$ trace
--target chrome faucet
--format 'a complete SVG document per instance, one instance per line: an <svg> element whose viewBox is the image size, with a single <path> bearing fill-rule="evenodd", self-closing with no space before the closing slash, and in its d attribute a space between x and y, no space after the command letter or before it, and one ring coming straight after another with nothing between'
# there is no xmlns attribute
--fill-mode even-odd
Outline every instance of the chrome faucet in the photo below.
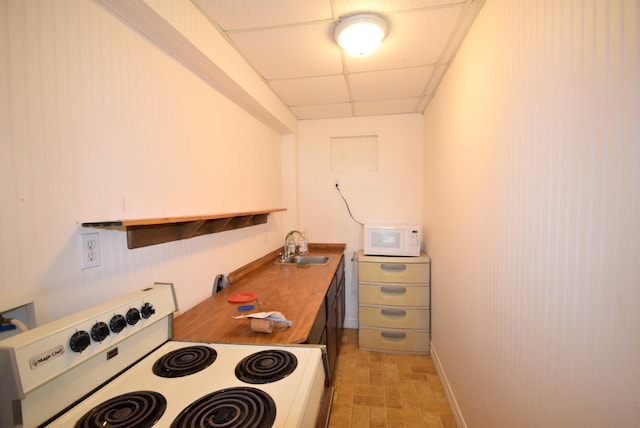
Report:
<svg viewBox="0 0 640 428"><path fill-rule="evenodd" d="M302 238L302 242L300 243L299 250L300 254L303 254L307 252L308 244L305 234L296 230L291 230L286 236L284 242L283 254L282 256L283 260L295 255L296 251L296 243L294 237L295 234L297 234Z"/></svg>

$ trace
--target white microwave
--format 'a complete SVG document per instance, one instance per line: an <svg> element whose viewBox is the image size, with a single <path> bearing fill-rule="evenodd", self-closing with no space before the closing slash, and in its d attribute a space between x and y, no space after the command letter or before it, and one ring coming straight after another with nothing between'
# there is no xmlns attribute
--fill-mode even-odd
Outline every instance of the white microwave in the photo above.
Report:
<svg viewBox="0 0 640 428"><path fill-rule="evenodd" d="M364 225L364 255L395 256L420 256L421 228L414 225Z"/></svg>

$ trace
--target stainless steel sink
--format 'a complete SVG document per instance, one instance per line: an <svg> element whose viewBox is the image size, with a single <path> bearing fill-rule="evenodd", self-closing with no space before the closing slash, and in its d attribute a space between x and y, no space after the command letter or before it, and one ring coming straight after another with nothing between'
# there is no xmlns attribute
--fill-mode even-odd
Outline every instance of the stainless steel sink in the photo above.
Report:
<svg viewBox="0 0 640 428"><path fill-rule="evenodd" d="M308 264L321 265L327 265L333 256L313 255L300 255L298 256L291 256L284 260L278 259L277 260L278 263L287 264L300 264L304 265Z"/></svg>

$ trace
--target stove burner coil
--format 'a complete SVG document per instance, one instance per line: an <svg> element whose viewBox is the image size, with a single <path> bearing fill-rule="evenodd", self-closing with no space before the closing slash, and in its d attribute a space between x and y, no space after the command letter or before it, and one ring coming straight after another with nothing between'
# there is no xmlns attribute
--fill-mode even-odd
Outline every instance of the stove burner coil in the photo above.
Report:
<svg viewBox="0 0 640 428"><path fill-rule="evenodd" d="M297 358L292 353L282 350L266 350L255 353L244 358L236 365L235 372L237 378L242 381L252 384L264 384L274 382L284 378L293 372L297 366Z"/></svg>
<svg viewBox="0 0 640 428"><path fill-rule="evenodd" d="M103 402L88 412L79 420L75 423L75 428L133 427L140 428L147 428L151 427L161 418L165 411L167 403L165 397L158 393L153 391L137 391L117 396Z"/></svg>
<svg viewBox="0 0 640 428"><path fill-rule="evenodd" d="M154 364L152 369L154 374L167 378L183 377L203 370L212 364L217 359L217 353L213 348L206 346L189 346L169 352L158 359Z"/></svg>
<svg viewBox="0 0 640 428"><path fill-rule="evenodd" d="M232 428L272 428L276 415L276 406L274 401L266 392L250 387L237 387L235 388L223 389L204 396L192 403L180 413L171 425L171 428L215 428L219 427Z"/></svg>

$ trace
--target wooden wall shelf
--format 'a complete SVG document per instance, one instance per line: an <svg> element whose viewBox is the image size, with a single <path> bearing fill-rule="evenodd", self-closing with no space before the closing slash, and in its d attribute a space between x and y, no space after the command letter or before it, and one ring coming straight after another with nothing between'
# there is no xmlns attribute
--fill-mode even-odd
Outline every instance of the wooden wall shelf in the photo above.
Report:
<svg viewBox="0 0 640 428"><path fill-rule="evenodd" d="M210 234L242 228L266 223L270 213L284 211L284 208L278 208L258 211L200 216L181 217L146 219L87 222L82 223L83 227L101 228L127 231L127 245L129 249L137 248Z"/></svg>

